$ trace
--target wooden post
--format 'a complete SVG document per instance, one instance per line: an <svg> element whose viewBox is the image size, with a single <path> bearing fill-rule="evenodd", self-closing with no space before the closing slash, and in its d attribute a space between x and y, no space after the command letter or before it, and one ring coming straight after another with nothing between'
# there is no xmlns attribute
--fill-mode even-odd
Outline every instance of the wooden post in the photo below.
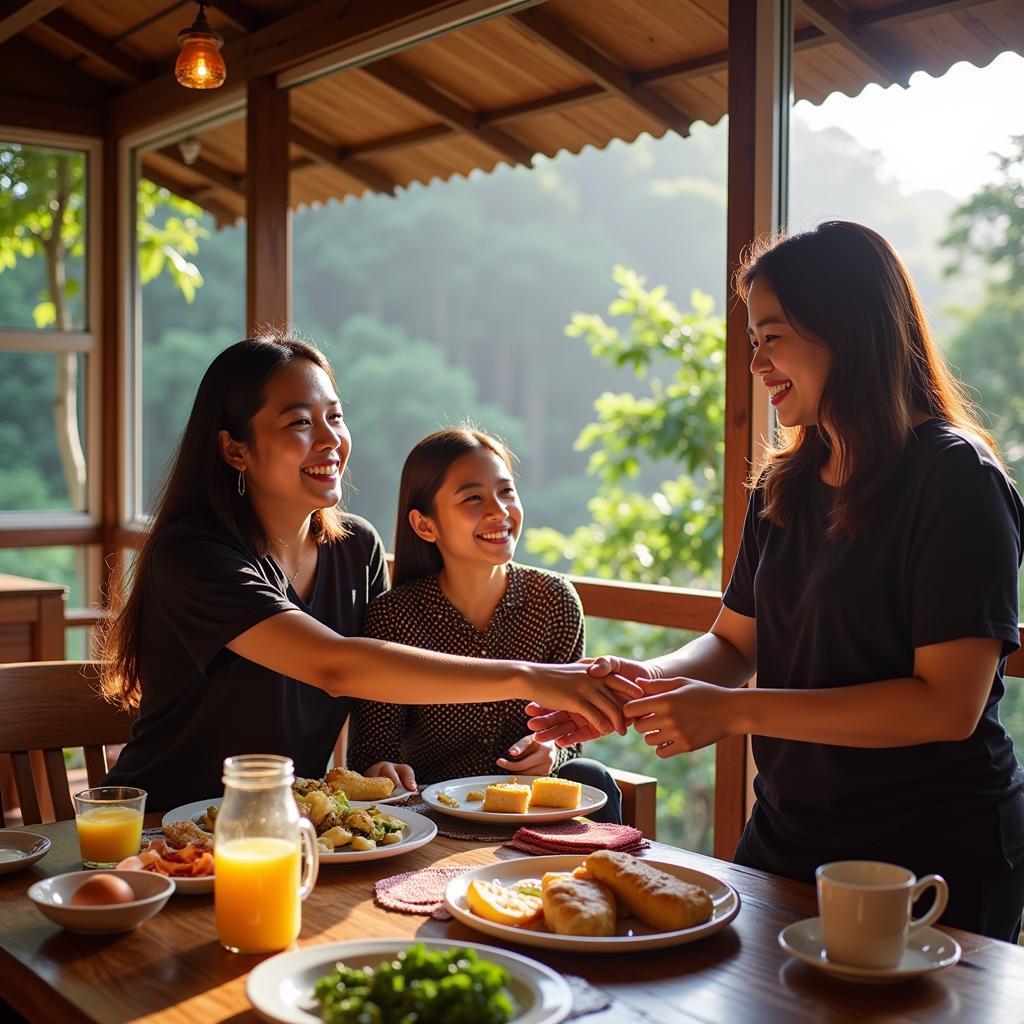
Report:
<svg viewBox="0 0 1024 1024"><path fill-rule="evenodd" d="M290 321L291 232L289 202L289 94L277 88L271 75L249 81L246 132L247 266L247 324L250 334L262 326L282 326Z"/></svg>
<svg viewBox="0 0 1024 1024"><path fill-rule="evenodd" d="M766 397L752 389L746 308L732 298L732 280L743 248L758 235L778 227L784 215L792 48L792 13L790 0L729 0L728 93L729 133L727 232L727 306L725 451L723 521L723 590L728 583L740 541L747 500L746 482L755 458L756 445L770 430ZM748 767L749 745L746 737L736 736L718 743L716 751L714 854L730 860L748 815Z"/></svg>

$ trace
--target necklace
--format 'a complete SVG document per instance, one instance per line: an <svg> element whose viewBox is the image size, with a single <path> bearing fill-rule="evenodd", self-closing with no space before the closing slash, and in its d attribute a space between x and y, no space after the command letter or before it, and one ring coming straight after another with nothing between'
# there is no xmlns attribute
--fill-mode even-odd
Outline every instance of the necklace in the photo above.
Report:
<svg viewBox="0 0 1024 1024"><path fill-rule="evenodd" d="M303 552L299 560L297 567L290 577L287 578L287 585L290 586L293 582L303 567L308 552ZM280 543L281 543L287 548L289 546L278 538Z"/></svg>

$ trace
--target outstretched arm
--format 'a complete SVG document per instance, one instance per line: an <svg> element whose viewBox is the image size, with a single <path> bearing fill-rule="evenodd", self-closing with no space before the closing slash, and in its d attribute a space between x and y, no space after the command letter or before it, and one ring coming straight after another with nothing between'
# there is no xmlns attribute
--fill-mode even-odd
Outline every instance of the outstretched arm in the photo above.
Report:
<svg viewBox="0 0 1024 1024"><path fill-rule="evenodd" d="M661 680L660 685L676 684L673 689L626 703L625 711L661 757L699 749L732 734L752 734L782 739L865 748L880 748L965 739L972 734L983 712L1002 651L1002 640L990 638L965 638L915 649L914 676L818 690L742 689L732 690L690 679Z"/></svg>
<svg viewBox="0 0 1024 1024"><path fill-rule="evenodd" d="M371 639L343 637L298 609L275 614L240 634L226 646L243 658L337 695L380 700L385 694L392 703L422 703L424 693L429 693L432 704L467 703L522 698L538 701L545 706L561 707L582 716L597 729L625 732L625 721L621 708L622 699L642 695L639 687L617 677L590 679L584 665L546 665L456 657Z"/></svg>

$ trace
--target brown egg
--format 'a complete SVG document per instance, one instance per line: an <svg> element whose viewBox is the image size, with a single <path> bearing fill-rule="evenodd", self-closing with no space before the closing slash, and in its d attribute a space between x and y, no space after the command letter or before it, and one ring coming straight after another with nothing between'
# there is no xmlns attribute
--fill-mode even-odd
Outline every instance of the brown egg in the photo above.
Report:
<svg viewBox="0 0 1024 1024"><path fill-rule="evenodd" d="M123 879L111 874L97 874L84 882L73 894L70 901L70 906L104 906L132 902L136 897L133 888Z"/></svg>

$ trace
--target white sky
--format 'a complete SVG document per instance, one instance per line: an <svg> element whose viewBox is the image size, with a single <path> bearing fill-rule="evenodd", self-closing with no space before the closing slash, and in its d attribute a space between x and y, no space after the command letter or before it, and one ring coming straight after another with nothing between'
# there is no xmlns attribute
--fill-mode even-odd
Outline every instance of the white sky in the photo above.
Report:
<svg viewBox="0 0 1024 1024"><path fill-rule="evenodd" d="M1024 134L1024 58L1014 53L1003 53L984 69L962 62L954 65L941 79L920 72L913 75L908 89L870 85L855 99L834 93L817 108L803 100L795 105L794 114L816 130L835 125L845 130L865 146L881 152L891 173L907 191L941 189L962 200L994 176L995 161L989 154L994 151L1007 152L1010 135Z"/></svg>

